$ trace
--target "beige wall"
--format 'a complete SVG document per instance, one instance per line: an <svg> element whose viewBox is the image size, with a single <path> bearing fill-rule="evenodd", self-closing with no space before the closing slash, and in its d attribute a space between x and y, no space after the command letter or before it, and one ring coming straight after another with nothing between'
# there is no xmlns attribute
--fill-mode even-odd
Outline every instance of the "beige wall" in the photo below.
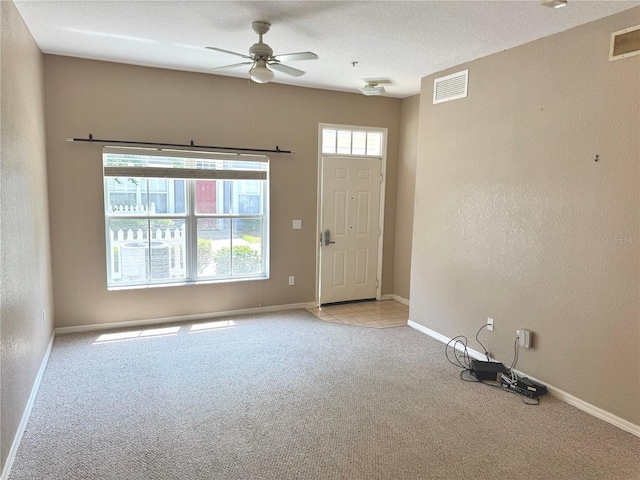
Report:
<svg viewBox="0 0 640 480"><path fill-rule="evenodd" d="M415 188L415 175L417 155L419 110L420 104L420 94L403 99L401 103L399 153L398 158L398 171L396 205L395 247L394 268L394 294L408 300L410 297L410 283L412 238Z"/></svg>
<svg viewBox="0 0 640 480"><path fill-rule="evenodd" d="M639 174L640 56L609 63L608 52L611 32L640 23L640 8L622 13L424 78L422 84L411 297L410 319L449 337L462 334L472 339L471 347L480 350L473 337L489 315L495 319L495 332L481 335L497 359L511 363L516 328L528 328L535 333L533 349L521 350L518 368L587 402L640 425L639 232ZM469 68L469 98L432 105L433 78ZM632 243L609 243L609 238L628 237Z"/></svg>
<svg viewBox="0 0 640 480"><path fill-rule="evenodd" d="M0 348L0 472L3 469L52 332L53 307L52 303L45 145L44 100L42 55L23 22L13 2L1 1L1 13L1 97L0 207ZM47 309L48 321L43 324L42 309Z"/></svg>
<svg viewBox="0 0 640 480"><path fill-rule="evenodd" d="M192 140L200 144L292 149L296 155L271 155L271 279L262 282L262 306L314 301L315 297L316 212L318 127L320 122L389 128L387 193L385 242L382 285L383 293L393 293L395 202L400 100L270 84L258 85L239 79L45 55L47 135L56 326L60 327L242 309L260 306L260 281L107 292L106 281L101 146L66 142L64 137L85 137L90 133L100 138L186 143ZM291 230L292 219L303 219L303 230ZM296 276L296 286L288 286L289 275Z"/></svg>

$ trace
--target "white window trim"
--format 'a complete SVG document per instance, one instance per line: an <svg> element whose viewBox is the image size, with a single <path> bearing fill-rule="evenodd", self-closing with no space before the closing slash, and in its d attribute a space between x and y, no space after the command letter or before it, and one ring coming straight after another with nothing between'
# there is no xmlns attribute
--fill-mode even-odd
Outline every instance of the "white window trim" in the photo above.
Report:
<svg viewBox="0 0 640 480"><path fill-rule="evenodd" d="M105 224L106 256L106 277L108 290L121 290L234 282L243 281L262 281L270 278L270 168L265 172L143 167L111 167L103 166L103 212ZM111 274L112 257L109 220L119 218L135 220L174 219L185 219L185 277L173 281L167 279L149 280L138 282L114 283ZM197 222L199 218L228 219L232 228L235 219L262 219L261 259L263 271L259 274L237 274L216 277L212 276L198 278L197 267ZM106 179L112 177L131 177L181 179L185 179L185 213L151 214L139 214L109 215L106 208L109 203ZM261 188L263 214L257 215L235 214L196 214L195 209L195 193L194 188L196 179L253 180L266 180L265 186ZM269 158L261 155L227 154L139 148L115 147L103 147L103 153L112 153L136 155L187 158L193 158L199 160L227 160L270 163Z"/></svg>

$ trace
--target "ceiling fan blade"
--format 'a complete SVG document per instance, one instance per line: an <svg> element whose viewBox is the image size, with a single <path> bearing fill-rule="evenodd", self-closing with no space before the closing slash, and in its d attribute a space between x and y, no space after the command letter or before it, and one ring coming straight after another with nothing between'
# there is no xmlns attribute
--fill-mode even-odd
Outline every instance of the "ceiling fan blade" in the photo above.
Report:
<svg viewBox="0 0 640 480"><path fill-rule="evenodd" d="M286 65L283 65L278 63L269 64L271 68L285 74L292 76L297 77L301 76L305 74L305 72L291 67Z"/></svg>
<svg viewBox="0 0 640 480"><path fill-rule="evenodd" d="M218 67L214 67L210 69L212 70L216 70L229 68L233 68L246 65L250 65L254 62L250 61L246 61L248 62L243 62L235 64L226 65Z"/></svg>
<svg viewBox="0 0 640 480"><path fill-rule="evenodd" d="M365 83L369 84L374 83L378 85L391 84L392 84L392 80L388 78L364 78L362 79Z"/></svg>
<svg viewBox="0 0 640 480"><path fill-rule="evenodd" d="M300 52L296 53L291 53L273 56L274 59L280 62L285 62L302 60L306 60L317 59L318 55L312 52Z"/></svg>
<svg viewBox="0 0 640 480"><path fill-rule="evenodd" d="M251 60L250 59L252 58L250 56L226 50L214 47L204 47L207 49L216 51L237 56Z"/></svg>

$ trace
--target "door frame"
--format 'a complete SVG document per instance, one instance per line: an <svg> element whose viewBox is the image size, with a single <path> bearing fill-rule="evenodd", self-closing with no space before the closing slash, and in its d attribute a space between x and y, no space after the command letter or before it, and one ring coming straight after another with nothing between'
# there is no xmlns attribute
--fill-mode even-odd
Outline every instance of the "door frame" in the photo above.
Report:
<svg viewBox="0 0 640 480"><path fill-rule="evenodd" d="M315 305L319 307L320 297L320 251L321 247L320 242L321 228L322 172L322 157L328 157L380 158L381 163L380 202L378 225L379 230L376 278L376 300L381 300L384 233L384 217L386 201L387 157L387 146L388 128L347 125L326 123L319 123L318 130L317 192L316 197L317 208L316 231L316 250L315 295ZM353 131L376 132L382 133L381 152L381 156L352 155L352 154L322 154L322 132L323 128L341 129Z"/></svg>

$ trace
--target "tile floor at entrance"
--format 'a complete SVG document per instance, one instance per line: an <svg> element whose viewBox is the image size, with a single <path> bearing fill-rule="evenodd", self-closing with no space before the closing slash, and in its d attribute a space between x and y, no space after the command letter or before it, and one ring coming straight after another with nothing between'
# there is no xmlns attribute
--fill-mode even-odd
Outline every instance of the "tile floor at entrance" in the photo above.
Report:
<svg viewBox="0 0 640 480"><path fill-rule="evenodd" d="M359 326L373 328L387 328L407 325L409 311L409 307L393 300L387 300L383 301L376 301L358 302L324 306L319 308L310 308L306 310L320 319L327 322Z"/></svg>

